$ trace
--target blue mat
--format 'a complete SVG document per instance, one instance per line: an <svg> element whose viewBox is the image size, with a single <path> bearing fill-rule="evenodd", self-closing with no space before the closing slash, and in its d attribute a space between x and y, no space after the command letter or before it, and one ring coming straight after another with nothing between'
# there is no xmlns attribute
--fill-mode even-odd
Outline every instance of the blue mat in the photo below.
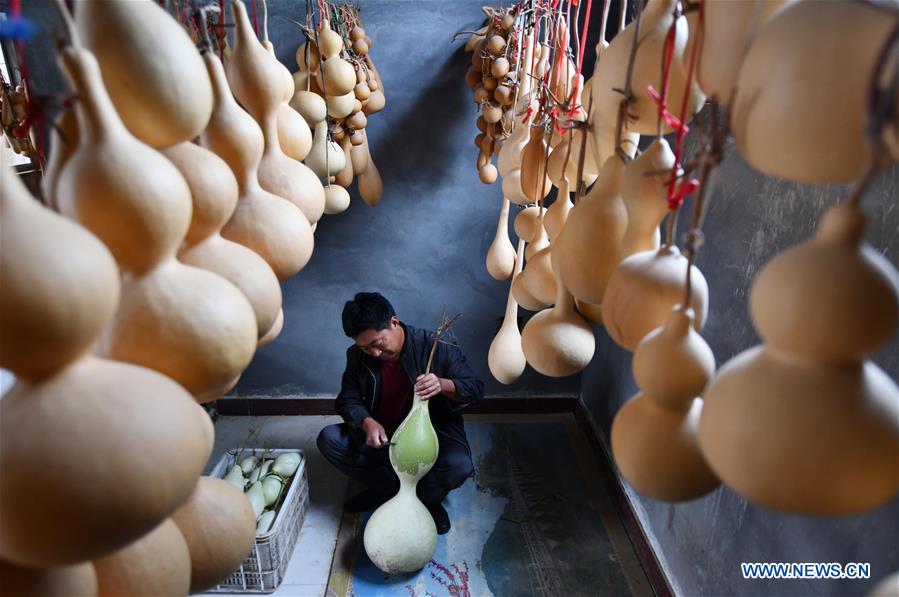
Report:
<svg viewBox="0 0 899 597"><path fill-rule="evenodd" d="M495 423L475 422L466 424L476 468L475 477L450 494L446 504L453 526L448 535L440 536L432 562L416 574L406 577L385 575L370 562L362 546L361 531L370 513L358 525L347 563L346 587L331 587L333 594L363 597L406 595L411 597L433 595L459 597L497 595L505 597L540 595L631 595L631 591L612 544L578 466L566 426L560 422Z"/></svg>

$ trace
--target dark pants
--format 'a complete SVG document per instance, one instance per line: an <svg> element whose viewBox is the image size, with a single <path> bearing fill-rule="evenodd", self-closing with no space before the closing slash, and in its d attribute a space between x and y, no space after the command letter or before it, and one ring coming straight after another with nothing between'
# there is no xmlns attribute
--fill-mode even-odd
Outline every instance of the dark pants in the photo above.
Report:
<svg viewBox="0 0 899 597"><path fill-rule="evenodd" d="M347 476L364 484L370 489L387 497L393 496L399 490L399 480L389 461L388 447L372 448L366 444L364 431L351 429L345 422L325 427L317 437L317 447L324 457ZM443 434L438 433L439 453L435 466L417 483L418 498L426 505L439 505L450 491L462 485L473 472L473 466L468 446Z"/></svg>

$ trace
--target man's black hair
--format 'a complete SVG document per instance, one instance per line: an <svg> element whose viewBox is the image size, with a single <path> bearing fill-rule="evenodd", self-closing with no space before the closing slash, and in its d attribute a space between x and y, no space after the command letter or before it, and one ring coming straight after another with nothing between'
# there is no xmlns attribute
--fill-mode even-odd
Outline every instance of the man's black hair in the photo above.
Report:
<svg viewBox="0 0 899 597"><path fill-rule="evenodd" d="M345 334L349 337L354 338L368 329L383 330L388 328L391 317L395 316L395 310L389 301L378 292L361 292L356 294L352 300L346 302L342 314L342 323Z"/></svg>

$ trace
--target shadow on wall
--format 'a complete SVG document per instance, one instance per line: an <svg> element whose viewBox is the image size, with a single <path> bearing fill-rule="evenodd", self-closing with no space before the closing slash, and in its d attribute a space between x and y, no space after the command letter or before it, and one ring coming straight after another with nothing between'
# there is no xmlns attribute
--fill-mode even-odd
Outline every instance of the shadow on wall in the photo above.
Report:
<svg viewBox="0 0 899 597"><path fill-rule="evenodd" d="M372 154L384 161L379 167L385 177L385 188L389 187L392 177L399 173L414 173L414 178L434 187L451 175L455 168L453 160L440 158L459 150L457 141L452 130L463 125L468 130L471 124L468 102L472 101L467 86L460 85L471 59L460 45L440 67L433 68L431 72L437 75L411 104L412 108L391 121L387 129L377 136L376 144L371 147ZM398 86L392 93L401 93ZM391 98L388 88L388 109Z"/></svg>

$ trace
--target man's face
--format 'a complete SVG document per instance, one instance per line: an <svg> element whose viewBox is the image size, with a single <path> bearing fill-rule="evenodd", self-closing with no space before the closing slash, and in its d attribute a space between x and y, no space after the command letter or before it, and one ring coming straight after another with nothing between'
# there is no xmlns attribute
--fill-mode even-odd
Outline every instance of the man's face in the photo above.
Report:
<svg viewBox="0 0 899 597"><path fill-rule="evenodd" d="M398 318L394 315L390 320L386 329L382 330L377 330L370 328L362 332L354 338L355 344L367 355L384 360L395 361L399 359L402 350L403 340Z"/></svg>

